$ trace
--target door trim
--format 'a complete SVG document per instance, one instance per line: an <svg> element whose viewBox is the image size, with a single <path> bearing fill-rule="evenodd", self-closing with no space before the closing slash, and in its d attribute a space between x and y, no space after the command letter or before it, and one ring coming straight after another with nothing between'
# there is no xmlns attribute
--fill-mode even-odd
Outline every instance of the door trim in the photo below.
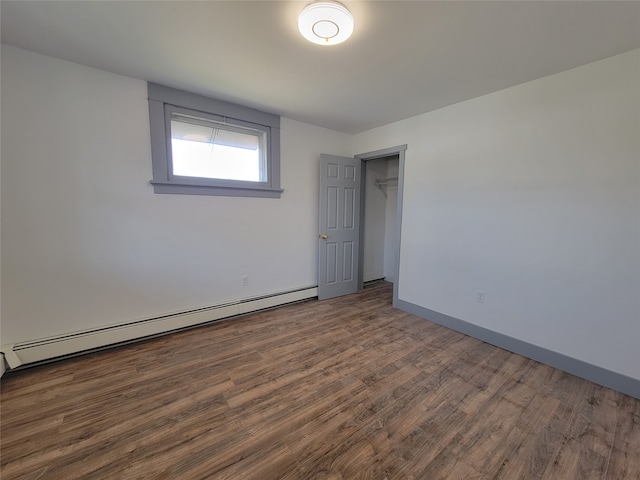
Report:
<svg viewBox="0 0 640 480"><path fill-rule="evenodd" d="M397 306L400 277L399 273L401 245L401 234L402 218L403 192L405 161L405 152L407 149L407 144L400 145L379 150L354 155L354 158L361 160L362 164L361 174L360 211L360 219L364 219L365 194L366 178L366 161L397 155L399 160L398 183L398 195L396 223L396 247L395 281L393 285L393 307ZM364 239L364 221L360 221L359 233L358 291L363 290L364 264L364 248L362 248Z"/></svg>

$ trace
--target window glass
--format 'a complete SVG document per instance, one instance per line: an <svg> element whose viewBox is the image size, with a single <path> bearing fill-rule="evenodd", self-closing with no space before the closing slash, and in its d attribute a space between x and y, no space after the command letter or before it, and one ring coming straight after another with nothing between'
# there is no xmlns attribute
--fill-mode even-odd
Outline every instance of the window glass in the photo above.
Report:
<svg viewBox="0 0 640 480"><path fill-rule="evenodd" d="M171 121L172 174L178 176L210 178L256 182L268 182L264 151L265 136L264 132L188 116L173 114Z"/></svg>

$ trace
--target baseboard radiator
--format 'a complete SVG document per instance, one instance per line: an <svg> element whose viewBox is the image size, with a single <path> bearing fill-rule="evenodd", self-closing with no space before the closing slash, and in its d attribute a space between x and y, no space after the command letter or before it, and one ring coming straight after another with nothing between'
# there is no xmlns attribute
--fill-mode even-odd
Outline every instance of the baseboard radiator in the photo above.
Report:
<svg viewBox="0 0 640 480"><path fill-rule="evenodd" d="M89 351L134 341L212 322L231 318L245 314L317 297L317 286L313 286L225 303L207 307L140 320L65 334L57 336L13 344L3 345L0 350L9 369L14 369Z"/></svg>

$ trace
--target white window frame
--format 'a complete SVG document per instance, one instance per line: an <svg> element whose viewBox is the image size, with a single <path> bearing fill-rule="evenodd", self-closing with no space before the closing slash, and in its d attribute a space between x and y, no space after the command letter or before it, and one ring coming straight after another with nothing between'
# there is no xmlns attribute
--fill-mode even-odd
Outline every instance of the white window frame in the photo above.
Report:
<svg viewBox="0 0 640 480"><path fill-rule="evenodd" d="M148 82L149 113L153 178L150 182L157 194L166 194L234 196L272 198L280 198L282 191L280 187L280 117L246 107L214 99ZM265 133L266 143L265 155L266 181L257 182L173 175L171 136L171 113L178 113L261 131Z"/></svg>

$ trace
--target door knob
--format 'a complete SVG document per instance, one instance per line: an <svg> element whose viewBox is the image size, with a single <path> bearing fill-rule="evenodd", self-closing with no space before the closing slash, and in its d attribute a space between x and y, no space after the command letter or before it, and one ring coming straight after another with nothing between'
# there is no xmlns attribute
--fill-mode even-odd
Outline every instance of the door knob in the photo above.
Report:
<svg viewBox="0 0 640 480"><path fill-rule="evenodd" d="M320 238L326 240L328 237L328 235L326 234L322 234L321 233Z"/></svg>

